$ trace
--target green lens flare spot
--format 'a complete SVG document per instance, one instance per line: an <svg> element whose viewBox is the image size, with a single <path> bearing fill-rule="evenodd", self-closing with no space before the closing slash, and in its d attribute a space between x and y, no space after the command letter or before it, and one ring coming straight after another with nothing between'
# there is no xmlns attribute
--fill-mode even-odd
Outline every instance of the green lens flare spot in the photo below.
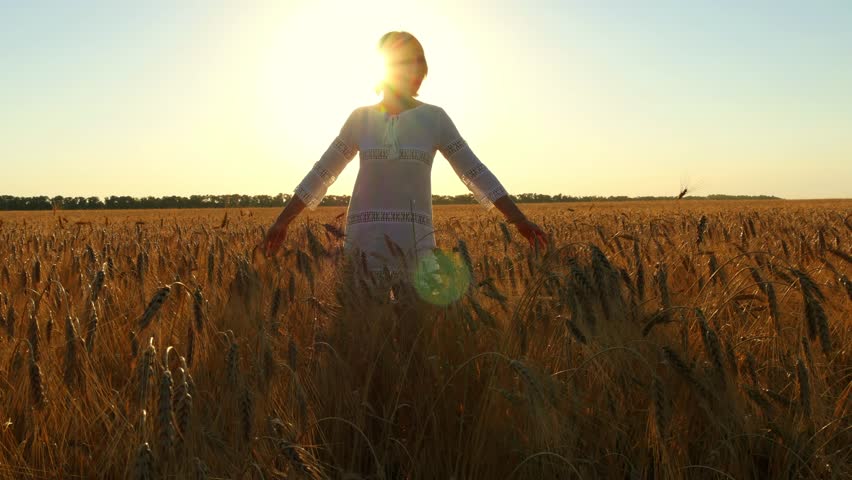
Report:
<svg viewBox="0 0 852 480"><path fill-rule="evenodd" d="M416 292L422 300L437 305L447 305L459 299L469 287L471 279L469 272L460 256L456 253L446 253L438 249L420 259L414 273L414 284Z"/></svg>

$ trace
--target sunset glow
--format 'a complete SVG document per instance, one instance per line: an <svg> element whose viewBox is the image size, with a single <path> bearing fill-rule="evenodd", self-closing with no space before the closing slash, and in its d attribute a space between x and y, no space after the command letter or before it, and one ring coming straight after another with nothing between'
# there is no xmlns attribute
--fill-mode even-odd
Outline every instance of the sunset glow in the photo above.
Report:
<svg viewBox="0 0 852 480"><path fill-rule="evenodd" d="M4 46L4 74L0 81L0 156L4 163L3 193L22 195L152 195L221 193L288 194L326 149L353 108L379 102L374 87L381 70L374 48L381 35L390 30L408 30L422 42L430 68L417 100L444 107L479 157L514 193L535 192L572 195L676 195L685 176L701 187L701 194L769 194L790 198L851 196L852 174L852 95L852 64L846 60L852 48L852 8L846 3L768 7L692 2L679 5L614 1L589 3L559 2L342 2L286 1L123 4L108 2L51 2L51 13L25 2L0 6L0 40ZM440 155L432 170L435 194L463 194L466 189ZM329 194L351 194L358 167L354 161L330 189Z"/></svg>

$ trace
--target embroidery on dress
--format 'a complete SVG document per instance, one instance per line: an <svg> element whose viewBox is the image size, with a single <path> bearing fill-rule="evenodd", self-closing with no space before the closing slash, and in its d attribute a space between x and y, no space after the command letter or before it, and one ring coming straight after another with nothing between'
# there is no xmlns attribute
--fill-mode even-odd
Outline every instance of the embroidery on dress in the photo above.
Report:
<svg viewBox="0 0 852 480"><path fill-rule="evenodd" d="M489 200L493 202L502 197L509 194L502 185L498 185L498 186L490 190L486 195Z"/></svg>
<svg viewBox="0 0 852 480"><path fill-rule="evenodd" d="M425 164L431 166L434 158L432 153L422 150L414 148L403 148L399 150L399 160L414 160ZM362 160L385 160L390 159L390 149L386 147L376 148L367 149L361 152L361 156Z"/></svg>
<svg viewBox="0 0 852 480"><path fill-rule="evenodd" d="M319 200L315 195L309 191L301 184L296 187L295 194L299 196L307 206L310 206L319 203Z"/></svg>
<svg viewBox="0 0 852 480"><path fill-rule="evenodd" d="M351 214L347 218L349 224L369 223L378 222L392 222L415 223L428 226L432 225L431 216L424 214L415 212L403 211L365 211Z"/></svg>
<svg viewBox="0 0 852 480"><path fill-rule="evenodd" d="M336 180L336 176L326 169L318 162L313 165L312 172L320 177L325 185L329 186Z"/></svg>
<svg viewBox="0 0 852 480"><path fill-rule="evenodd" d="M467 146L467 142L462 138L460 138L448 144L441 149L441 152L447 159L463 148Z"/></svg>
<svg viewBox="0 0 852 480"><path fill-rule="evenodd" d="M350 160L354 157L358 150L356 148L348 146L338 135L333 141L330 148L342 155L346 160Z"/></svg>
<svg viewBox="0 0 852 480"><path fill-rule="evenodd" d="M485 164L481 163L480 164L472 168L462 175L462 181L467 185L473 182L473 180L488 170Z"/></svg>

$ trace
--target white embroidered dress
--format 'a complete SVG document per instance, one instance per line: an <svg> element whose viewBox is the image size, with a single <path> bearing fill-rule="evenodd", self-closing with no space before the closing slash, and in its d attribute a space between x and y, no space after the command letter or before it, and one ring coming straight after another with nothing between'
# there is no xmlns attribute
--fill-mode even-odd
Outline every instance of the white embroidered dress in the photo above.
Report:
<svg viewBox="0 0 852 480"><path fill-rule="evenodd" d="M356 247L367 253L369 270L380 271L386 266L392 271L398 271L400 267L388 248L385 235L398 244L406 254L409 268L416 253L419 262L429 258L436 244L432 226L431 168L436 151L440 151L480 204L487 209L493 208L493 201L508 194L499 181L477 157L462 137L446 112L437 106L424 103L395 115L380 111L374 106L357 108L351 113L335 139L294 191L303 200L309 210L316 209L328 189L349 162L360 152L360 168L346 214L345 248Z"/></svg>

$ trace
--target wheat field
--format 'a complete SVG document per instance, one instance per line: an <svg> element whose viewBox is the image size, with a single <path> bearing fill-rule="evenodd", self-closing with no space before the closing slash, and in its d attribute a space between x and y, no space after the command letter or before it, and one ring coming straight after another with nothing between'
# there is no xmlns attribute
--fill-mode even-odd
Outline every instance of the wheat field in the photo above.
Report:
<svg viewBox="0 0 852 480"><path fill-rule="evenodd" d="M0 477L5 478L213 478L477 479L574 478L839 479L852 477L852 358L849 350L852 327L852 201L683 202L521 205L524 212L552 236L549 249L535 252L517 232L478 206L435 207L435 224L442 269L439 276L398 283L384 276L364 275L358 261L341 256L342 206L304 213L291 228L282 253L267 260L254 249L279 209L0 213Z"/></svg>

